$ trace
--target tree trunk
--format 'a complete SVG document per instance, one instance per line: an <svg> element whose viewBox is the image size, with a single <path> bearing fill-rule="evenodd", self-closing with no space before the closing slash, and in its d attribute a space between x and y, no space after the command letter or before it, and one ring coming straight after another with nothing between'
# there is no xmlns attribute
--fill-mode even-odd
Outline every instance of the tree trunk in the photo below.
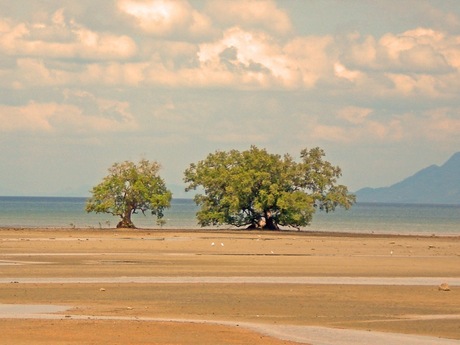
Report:
<svg viewBox="0 0 460 345"><path fill-rule="evenodd" d="M279 227L274 220L270 211L264 211L265 221L266 222L264 227L263 227L264 229L273 230L279 230Z"/></svg>
<svg viewBox="0 0 460 345"><path fill-rule="evenodd" d="M253 223L249 225L246 229L251 230L257 229L268 230L279 230L279 226L278 225L275 221L270 211L264 211L264 216L261 217L257 220L253 220Z"/></svg>
<svg viewBox="0 0 460 345"><path fill-rule="evenodd" d="M265 225L264 229L271 230L279 230L279 226L274 221L272 217L270 217L267 221L266 225Z"/></svg>
<svg viewBox="0 0 460 345"><path fill-rule="evenodd" d="M136 228L131 219L132 211L131 209L127 211L126 212L122 217L122 220L117 224L117 228L130 228L134 229Z"/></svg>

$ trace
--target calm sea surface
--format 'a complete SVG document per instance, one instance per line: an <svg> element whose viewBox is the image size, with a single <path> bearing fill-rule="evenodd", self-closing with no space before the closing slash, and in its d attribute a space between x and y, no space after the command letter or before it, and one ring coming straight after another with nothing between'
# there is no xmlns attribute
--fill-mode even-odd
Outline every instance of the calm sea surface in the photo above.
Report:
<svg viewBox="0 0 460 345"><path fill-rule="evenodd" d="M427 205L358 203L348 211L340 209L328 214L321 212L315 214L312 224L303 230L316 231L328 231L362 233L432 234L441 235L460 235L460 205ZM85 213L85 198L35 197L0 197L0 227L63 227L104 228L115 227L119 218L106 214ZM171 208L165 211L166 224L162 228L167 229L181 228L186 229L199 228L196 222L195 214L198 209L192 200L186 199L173 199ZM145 216L141 215L134 215L133 221L138 228L160 228L156 223L156 218L149 215Z"/></svg>

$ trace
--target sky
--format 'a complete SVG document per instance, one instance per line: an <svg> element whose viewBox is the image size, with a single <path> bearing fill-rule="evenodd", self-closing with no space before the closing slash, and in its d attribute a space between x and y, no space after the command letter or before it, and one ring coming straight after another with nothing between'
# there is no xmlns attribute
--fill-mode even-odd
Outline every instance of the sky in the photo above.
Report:
<svg viewBox="0 0 460 345"><path fill-rule="evenodd" d="M322 147L326 153L325 159L342 168L343 175L340 181L354 191L364 187L382 187L391 185L432 164L441 165L460 149L460 1L456 0L224 0L20 0L16 1L0 0L0 195L59 196L87 196L91 187L99 183L114 162L152 160L161 163L161 175L177 197L183 197L183 172L189 165L218 150L247 149L252 145L280 154L288 153L296 158L304 148Z"/></svg>

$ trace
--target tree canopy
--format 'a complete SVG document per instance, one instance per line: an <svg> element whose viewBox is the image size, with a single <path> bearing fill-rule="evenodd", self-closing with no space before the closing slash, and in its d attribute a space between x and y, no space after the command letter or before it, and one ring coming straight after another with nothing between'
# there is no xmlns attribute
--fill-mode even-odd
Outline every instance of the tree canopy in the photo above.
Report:
<svg viewBox="0 0 460 345"><path fill-rule="evenodd" d="M164 209L170 206L172 194L166 187L164 180L158 174L160 166L157 162L151 162L144 159L137 164L128 161L113 164L109 170L109 175L105 177L101 183L94 187L91 192L92 196L86 203L86 212L107 213L121 217L121 221L117 225L118 228L135 228L131 218L132 215L140 211L145 215L145 211L150 211L152 215L156 215L158 224L163 224L163 213Z"/></svg>
<svg viewBox="0 0 460 345"><path fill-rule="evenodd" d="M355 201L355 196L349 193L346 186L338 184L337 180L341 175L341 169L324 160L325 153L321 148L305 149L300 152L300 161L296 161L288 154L283 156L268 153L265 149L260 149L252 145L249 150L241 152L237 150L225 151L217 151L208 155L206 159L190 165L184 174L184 180L187 184L186 191L203 187L204 193L196 195L194 200L200 207L197 216L199 225L205 226L229 224L238 227L258 228L275 230L282 226L298 228L309 225L316 210L333 211L339 206L349 209Z"/></svg>

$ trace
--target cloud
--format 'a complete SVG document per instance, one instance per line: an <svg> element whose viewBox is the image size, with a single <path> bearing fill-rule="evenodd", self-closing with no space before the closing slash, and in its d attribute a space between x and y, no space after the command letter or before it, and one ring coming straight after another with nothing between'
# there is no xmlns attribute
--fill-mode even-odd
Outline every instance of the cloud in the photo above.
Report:
<svg viewBox="0 0 460 345"><path fill-rule="evenodd" d="M120 85L129 87L130 86L137 86L141 84L145 81L145 71L151 65L147 62L133 63L124 63L110 62L112 63L100 64L94 63L87 65L81 73L74 73L75 75L74 82L86 85L103 84L101 85L115 86Z"/></svg>
<svg viewBox="0 0 460 345"><path fill-rule="evenodd" d="M32 102L27 105L22 107L14 106L0 106L0 131L4 132L20 130L23 131L50 131L52 127L49 120L56 111L57 105L53 103L47 104L37 104Z"/></svg>
<svg viewBox="0 0 460 345"><path fill-rule="evenodd" d="M266 33L247 31L236 26L225 31L221 40L208 43L201 44L198 54L202 70L210 71L214 74L221 74L223 80L228 85L244 85L265 88L273 87L295 88L313 88L319 79L328 77L331 70L331 65L335 54L331 54L328 50L333 41L331 36L317 37L312 36L295 38L284 44L280 43L272 36Z"/></svg>
<svg viewBox="0 0 460 345"><path fill-rule="evenodd" d="M201 13L193 9L187 1L179 0L119 0L117 4L119 10L123 13L133 18L137 26L145 32L154 36L165 37L176 36L180 35L188 37L192 37L208 35L211 28L211 23L208 17Z"/></svg>
<svg viewBox="0 0 460 345"><path fill-rule="evenodd" d="M379 109L364 108L355 106L345 106L337 111L336 116L322 117L313 115L301 117L301 121L297 125L299 138L304 128L308 128L310 137L318 142L335 143L345 145L368 145L379 142L388 145L407 143L411 144L415 142L436 145L440 143L453 143L458 142L458 133L460 133L460 107L436 107L423 110L408 112L404 110L390 112Z"/></svg>
<svg viewBox="0 0 460 345"><path fill-rule="evenodd" d="M455 142L458 138L458 133L460 133L460 119L458 115L460 112L460 108L454 108L442 107L440 108L433 108L420 113L408 113L401 117L401 121L403 121L405 126L407 138L414 140L428 140L432 142Z"/></svg>
<svg viewBox="0 0 460 345"><path fill-rule="evenodd" d="M380 37L356 32L337 35L300 35L295 33L286 12L271 1L213 1L199 10L192 7L188 1L146 0L119 0L111 11L118 10L122 15L113 19L113 24L128 19L138 30L123 26L120 30L109 32L77 22L68 8L50 11L28 21L0 18L0 52L9 60L0 64L0 84L6 89L27 92L45 88L50 94L61 88L72 90L91 88L97 94L120 92L140 93L141 88L154 88L158 90L201 91L216 88L232 93L242 90L304 92L325 102L333 101L328 111L336 122L319 117L312 127L313 137L342 142L362 142L372 140L400 140L409 132L409 126L398 109L392 114L375 109L368 105L374 101L384 104L416 102L419 107L430 107L441 100L455 102L460 88L460 63L459 36L431 28L417 27L397 33L388 32ZM43 114L36 119L36 128L43 130L63 130L72 121L56 114L68 112L86 126L74 125L77 130L102 128L104 123L117 130L135 128L137 122L131 117L128 104L113 100L120 118L115 119L108 116L108 108L94 98L87 97L85 102L77 104L71 100L82 98L69 95L64 102L44 100L32 102L26 106L10 108L13 112L27 114L33 107ZM187 109L176 102L173 108L158 108L149 112L158 119L163 116L177 119L190 126L196 126L199 121L194 122L186 116ZM33 120L5 126L3 130L17 130L22 125L30 131ZM161 128L172 132L173 123L161 118ZM214 137L210 135L208 140L235 140L228 136ZM258 138L255 130L249 137ZM97 96L101 100L112 96Z"/></svg>
<svg viewBox="0 0 460 345"><path fill-rule="evenodd" d="M68 72L64 71L61 69L54 69L45 65L45 63L42 59L30 58L18 58L16 62L16 70L12 71L10 78L12 82L11 82L10 86L17 89L22 89L37 86L42 87L44 86L63 85L74 82ZM8 83L8 80L4 81Z"/></svg>
<svg viewBox="0 0 460 345"><path fill-rule="evenodd" d="M431 73L443 73L448 72L451 68L447 59L444 55L445 45L447 42L445 35L440 32L437 32L431 29L418 28L416 29L407 31L399 35L387 34L381 38L379 44L382 47L390 65L394 69L426 74Z"/></svg>
<svg viewBox="0 0 460 345"><path fill-rule="evenodd" d="M386 74L387 78L393 82L393 90L394 96L405 97L418 97L416 96L428 97L431 99L443 97L443 89L444 89L442 80L430 75L417 75L395 74L389 73Z"/></svg>
<svg viewBox="0 0 460 345"><path fill-rule="evenodd" d="M348 81L353 82L357 81L358 79L362 79L364 74L360 71L352 70L347 69L344 65L339 62L335 62L337 63L334 63L334 71L335 75L339 78L347 79Z"/></svg>
<svg viewBox="0 0 460 345"><path fill-rule="evenodd" d="M319 122L312 126L312 136L316 141L352 145L357 145L368 144L372 142L381 142L390 143L399 142L403 140L405 136L399 120L394 119L390 119L385 121L368 120L358 124L351 124L347 125L339 124L335 125L327 124L323 124Z"/></svg>
<svg viewBox="0 0 460 345"><path fill-rule="evenodd" d="M126 87L145 86L198 88L221 87L238 90L297 89L323 90L324 94L344 96L358 94L385 99L422 96L426 98L455 97L459 88L460 54L457 43L460 37L428 28L416 28L399 33L388 33L379 38L368 34L352 33L341 35L296 35L284 10L279 9L274 1L213 1L200 12L184 0L173 1L161 0L120 0L114 5L142 31L130 31L125 27L117 33L96 30L76 21L68 9L59 9L30 21L21 22L9 19L0 19L0 51L14 62L8 67L0 68L1 84L12 89L22 89L41 85L79 87L97 85ZM216 36L217 27L211 27L216 21L222 25L222 32ZM226 5L228 11L217 11ZM114 21L122 21L122 17L114 17Z"/></svg>
<svg viewBox="0 0 460 345"><path fill-rule="evenodd" d="M65 102L61 103L53 102L43 103L39 103L32 101L25 105L15 106L0 105L0 132L24 131L29 132L44 132L55 133L59 132L72 133L110 132L129 131L139 128L136 121L129 110L129 106L127 103L98 98L88 92L72 91L65 92Z"/></svg>
<svg viewBox="0 0 460 345"><path fill-rule="evenodd" d="M444 33L436 31L432 29L417 28L415 29L406 31L399 34L388 33L384 35L378 40L374 37L369 35L364 37L357 33L350 34L346 37L343 46L342 62L351 69L382 71L393 73L406 73L439 74L447 73L452 71L452 63L448 53L452 45L456 45L457 38L451 37L447 37Z"/></svg>
<svg viewBox="0 0 460 345"><path fill-rule="evenodd" d="M217 22L228 27L238 26L251 31L256 30L284 35L292 30L292 25L289 16L284 10L280 9L274 1L268 0L233 0L231 1L219 0L209 2L206 12Z"/></svg>
<svg viewBox="0 0 460 345"><path fill-rule="evenodd" d="M253 84L265 87L271 84L273 80L283 83L289 84L293 77L289 64L289 60L287 56L283 54L281 47L274 42L271 37L265 34L245 31L237 27L235 27L226 31L220 41L209 43L201 44L200 49L198 54L201 65L205 70L210 69L216 72L222 71L225 74L229 74L233 77L238 77L237 81L244 84Z"/></svg>
<svg viewBox="0 0 460 345"><path fill-rule="evenodd" d="M299 87L313 88L320 79L326 80L331 78L332 74L332 66L337 58L337 52L333 50L334 41L333 37L329 35L323 36L315 36L297 37L289 41L283 48L283 53L285 57L289 59L289 63L291 75L297 72L301 82L296 85Z"/></svg>
<svg viewBox="0 0 460 345"><path fill-rule="evenodd" d="M364 36L356 33L346 35L341 41L336 38L333 46L337 53L337 59L334 63L334 72L336 77L342 80L346 80L351 84L343 94L358 94L376 99L399 101L403 99L414 101L416 100L420 103L436 100L454 99L459 89L460 65L460 53L458 49L458 43L460 36L425 28L415 28L398 34L388 33L379 38L368 35ZM340 91L340 83L332 86Z"/></svg>
<svg viewBox="0 0 460 345"><path fill-rule="evenodd" d="M356 145L378 141L381 142L392 142L397 141L400 139L397 135L399 132L397 128L397 123L393 121L383 122L372 120L364 121L358 124L344 124L339 122L336 124L322 123L320 119L316 119L307 123L310 130L310 135L313 140L317 142L335 143L349 145Z"/></svg>
<svg viewBox="0 0 460 345"><path fill-rule="evenodd" d="M137 47L133 39L125 35L116 35L109 33L95 32L71 20L67 22L63 10L57 10L46 22L22 23L17 23L11 20L0 19L0 52L8 56L25 57L36 57L58 59L70 59L101 60L99 61L126 59L132 58L136 53Z"/></svg>

